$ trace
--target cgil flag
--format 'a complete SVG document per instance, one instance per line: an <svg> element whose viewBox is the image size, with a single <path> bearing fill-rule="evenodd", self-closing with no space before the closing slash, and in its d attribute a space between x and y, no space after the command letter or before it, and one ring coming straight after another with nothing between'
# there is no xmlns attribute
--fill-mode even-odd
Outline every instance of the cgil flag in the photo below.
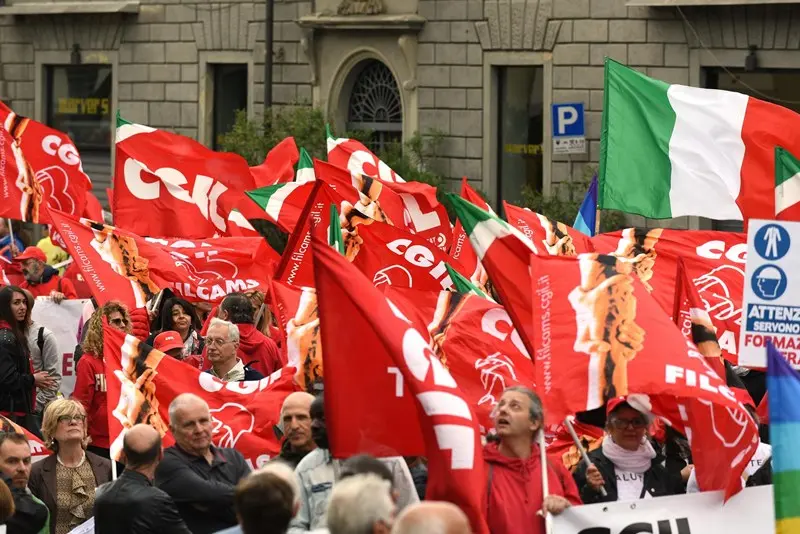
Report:
<svg viewBox="0 0 800 534"><path fill-rule="evenodd" d="M784 148L775 147L775 218L779 220L800 221L800 161Z"/></svg>
<svg viewBox="0 0 800 534"><path fill-rule="evenodd" d="M597 220L597 191L598 187L597 180L597 175L595 174L592 179L578 212L573 227L584 234L591 237L595 235Z"/></svg>
<svg viewBox="0 0 800 534"><path fill-rule="evenodd" d="M796 445L800 439L800 406L796 403L800 395L800 374L793 370L785 359L772 343L768 341L767 350L767 388L770 398L769 406L770 436L772 448L772 464L774 488L774 504L777 534L800 534L800 459L796 452Z"/></svg>
<svg viewBox="0 0 800 534"><path fill-rule="evenodd" d="M800 115L785 108L738 93L668 84L651 78L612 60L606 58L604 108L601 141L598 200L599 209L613 209L658 219L682 216L701 216L721 220L773 219L775 212L774 175L774 147L779 146L800 154Z"/></svg>

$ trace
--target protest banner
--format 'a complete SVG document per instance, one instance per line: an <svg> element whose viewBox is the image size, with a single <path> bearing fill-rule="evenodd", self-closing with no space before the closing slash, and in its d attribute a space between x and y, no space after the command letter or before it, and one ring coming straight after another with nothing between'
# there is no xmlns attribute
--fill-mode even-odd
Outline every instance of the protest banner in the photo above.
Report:
<svg viewBox="0 0 800 534"><path fill-rule="evenodd" d="M794 368L800 368L800 306L796 306L800 299L800 289L789 283L789 277L800 272L800 246L792 246L793 242L800 244L800 223L754 220L750 222L747 241L748 250L743 298L744 321L740 338L739 364L747 367L764 368L766 364L766 341L771 341L782 353Z"/></svg>
<svg viewBox="0 0 800 534"><path fill-rule="evenodd" d="M772 485L744 489L723 506L723 492L719 491L662 497L624 502L614 502L572 507L554 518L553 534L640 534L657 532L661 534L746 534L775 532L772 493Z"/></svg>
<svg viewBox="0 0 800 534"><path fill-rule="evenodd" d="M62 381L59 391L66 399L72 394L76 380L75 371L76 366L73 357L74 350L79 341L79 327L86 299L70 300L65 300L58 304L48 297L44 298L36 298L35 306L32 311L32 319L36 322L53 332L57 341L57 345L61 355L61 362L59 367L62 377Z"/></svg>

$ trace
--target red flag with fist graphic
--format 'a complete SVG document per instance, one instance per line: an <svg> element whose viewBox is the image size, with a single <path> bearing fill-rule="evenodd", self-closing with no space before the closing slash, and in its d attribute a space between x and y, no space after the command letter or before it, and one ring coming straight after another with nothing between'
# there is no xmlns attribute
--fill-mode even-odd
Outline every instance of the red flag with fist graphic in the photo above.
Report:
<svg viewBox="0 0 800 534"><path fill-rule="evenodd" d="M48 206L70 214L82 215L86 204L86 194L91 188L91 181L84 172L78 151L69 136L31 119L18 115L0 101L0 201L0 216L35 223L46 223L50 221L47 211Z"/></svg>
<svg viewBox="0 0 800 534"><path fill-rule="evenodd" d="M469 403L451 375L428 346L428 334L422 335L391 301L384 296L334 249L315 239L313 243L313 258L325 358L349 358L353 345L335 342L342 332L352 331L361 333L359 351L370 354L387 354L393 363L397 379L402 381L406 389L396 389L401 395L410 394L416 401L418 419L424 439L429 471L426 499L452 501L469 515L474 533L486 534L488 530L482 512L482 502L486 486L479 429L477 419ZM390 418L391 414L383 412L383 418Z"/></svg>

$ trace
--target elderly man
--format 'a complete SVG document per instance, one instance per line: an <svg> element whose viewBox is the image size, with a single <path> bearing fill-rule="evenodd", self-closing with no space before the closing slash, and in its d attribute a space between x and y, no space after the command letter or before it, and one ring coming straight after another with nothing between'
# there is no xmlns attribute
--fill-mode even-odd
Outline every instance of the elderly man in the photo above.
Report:
<svg viewBox="0 0 800 534"><path fill-rule="evenodd" d="M27 487L31 469L31 455L30 446L24 434L10 433L0 433L0 473L2 480L11 490L15 507L15 513L5 524L9 534L36 534L43 530L49 532L49 513L47 507L39 500L31 494Z"/></svg>
<svg viewBox="0 0 800 534"><path fill-rule="evenodd" d="M331 534L390 534L396 511L396 507L391 496L391 486L388 481L374 474L370 473L355 475L347 478L338 483L332 492L328 510L328 529Z"/></svg>
<svg viewBox="0 0 800 534"><path fill-rule="evenodd" d="M206 372L226 382L233 382L257 380L264 378L261 373L245 365L237 355L240 340L239 335L239 328L235 324L214 317L211 322L205 340L205 345L208 359L212 367Z"/></svg>
<svg viewBox="0 0 800 534"><path fill-rule="evenodd" d="M238 355L247 366L267 376L280 369L283 365L280 352L275 342L257 329L255 323L255 315L256 311L250 298L242 293L233 293L226 296L220 305L219 317L237 325L240 333L240 341L238 347Z"/></svg>
<svg viewBox="0 0 800 534"><path fill-rule="evenodd" d="M34 297L43 296L48 296L58 303L65 299L78 299L77 292L70 281L59 276L57 270L46 263L47 259L45 253L37 247L27 247L22 254L15 257L13 261L20 262L23 275L25 280L20 287L29 291Z"/></svg>
<svg viewBox="0 0 800 534"><path fill-rule="evenodd" d="M315 399L310 408L312 437L317 446L297 465L296 474L300 483L300 510L291 523L290 534L297 534L324 527L327 523L326 512L332 489L340 482L343 469L342 462L331 457L325 420L323 395ZM402 457L390 457L381 459L391 473L393 480L391 488L397 495L397 504L400 509L419 501L408 467Z"/></svg>
<svg viewBox="0 0 800 534"><path fill-rule="evenodd" d="M316 447L311 435L311 422L310 407L315 398L311 394L304 392L293 392L285 398L280 414L281 429L285 437L280 454L280 458L295 468L304 457Z"/></svg>
<svg viewBox="0 0 800 534"><path fill-rule="evenodd" d="M152 486L156 470L163 457L161 437L158 431L146 424L139 424L132 427L123 437L123 452L125 459L125 469L116 481L110 483L99 492L94 505L95 527L95 534L191 534L172 499L163 491Z"/></svg>
<svg viewBox="0 0 800 534"><path fill-rule="evenodd" d="M156 485L172 497L189 528L195 534L210 534L237 524L234 508L234 490L239 481L250 473L250 469L241 453L232 448L220 448L213 445L211 439L212 420L208 405L203 399L193 394L186 393L176 397L169 406L170 429L177 443L165 451L164 458L156 472Z"/></svg>
<svg viewBox="0 0 800 534"><path fill-rule="evenodd" d="M441 502L427 501L410 506L398 515L392 529L392 534L471 534L472 530L467 515L459 508L450 502Z"/></svg>
<svg viewBox="0 0 800 534"><path fill-rule="evenodd" d="M571 475L561 462L547 462L546 466L541 466L537 436L543 429L544 414L540 399L533 391L520 385L505 389L493 412L495 428L500 443L488 443L484 449L487 478L487 484L484 515L487 519L490 532L494 534L543 534L545 530L544 518L540 513L543 509L554 514L559 514L572 504L581 504L577 487ZM547 470L550 494L544 500L542 492L542 468Z"/></svg>

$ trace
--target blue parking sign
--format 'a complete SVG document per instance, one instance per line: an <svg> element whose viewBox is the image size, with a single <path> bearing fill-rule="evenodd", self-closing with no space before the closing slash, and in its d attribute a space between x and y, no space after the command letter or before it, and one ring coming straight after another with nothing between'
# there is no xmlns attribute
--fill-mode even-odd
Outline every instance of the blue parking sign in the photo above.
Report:
<svg viewBox="0 0 800 534"><path fill-rule="evenodd" d="M558 104L552 104L552 118L553 130L552 134L554 138L561 137L583 137L585 134L584 111L584 103L560 103Z"/></svg>

